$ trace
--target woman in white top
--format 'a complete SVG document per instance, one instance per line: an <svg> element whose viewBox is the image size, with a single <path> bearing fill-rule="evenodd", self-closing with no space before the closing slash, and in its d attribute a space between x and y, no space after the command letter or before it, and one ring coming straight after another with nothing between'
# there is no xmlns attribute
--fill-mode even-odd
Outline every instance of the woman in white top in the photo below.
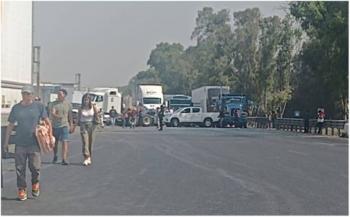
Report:
<svg viewBox="0 0 350 217"><path fill-rule="evenodd" d="M81 107L78 118L80 125L80 130L82 141L82 150L84 158L83 165L87 166L91 164L92 150L93 143L95 139L95 132L96 126L99 122L99 118L98 113L96 106L92 104L91 100L91 96L89 94L85 94L82 98L82 102Z"/></svg>

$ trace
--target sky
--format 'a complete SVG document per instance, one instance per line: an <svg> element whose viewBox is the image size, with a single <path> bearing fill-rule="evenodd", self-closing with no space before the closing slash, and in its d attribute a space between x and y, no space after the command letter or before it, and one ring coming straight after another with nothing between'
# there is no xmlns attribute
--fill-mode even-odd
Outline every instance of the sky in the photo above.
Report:
<svg viewBox="0 0 350 217"><path fill-rule="evenodd" d="M148 69L147 61L152 50L161 42L176 43L182 44L186 48L196 43L190 37L195 27L195 20L199 11L208 6L213 8L216 13L222 9L228 9L231 13L249 8L258 7L264 17L275 15L284 16L285 12L282 8L286 6L287 2L270 1L244 2L234 1L212 2L206 1L202 2L198 1L190 2L182 1L176 2L164 1L144 2L111 1L103 2L96 1L78 2L64 2L40 1L34 3L33 14L34 46L40 46L40 66L41 80L45 82L63 83L74 83L76 73L81 73L81 83L83 87L117 87L127 85L130 79L139 72Z"/></svg>

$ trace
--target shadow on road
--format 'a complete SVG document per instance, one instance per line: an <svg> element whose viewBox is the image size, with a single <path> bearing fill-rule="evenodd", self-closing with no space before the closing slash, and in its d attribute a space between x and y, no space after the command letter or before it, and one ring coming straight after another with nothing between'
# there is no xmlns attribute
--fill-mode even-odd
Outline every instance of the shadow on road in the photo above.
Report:
<svg viewBox="0 0 350 217"><path fill-rule="evenodd" d="M55 163L51 162L42 162L42 164L47 165L53 165L64 166L59 162ZM66 166L83 166L83 164L81 163L70 162L69 165Z"/></svg>
<svg viewBox="0 0 350 217"><path fill-rule="evenodd" d="M15 197L15 198L1 197L1 200L9 200L10 201L11 200L18 201L18 198Z"/></svg>

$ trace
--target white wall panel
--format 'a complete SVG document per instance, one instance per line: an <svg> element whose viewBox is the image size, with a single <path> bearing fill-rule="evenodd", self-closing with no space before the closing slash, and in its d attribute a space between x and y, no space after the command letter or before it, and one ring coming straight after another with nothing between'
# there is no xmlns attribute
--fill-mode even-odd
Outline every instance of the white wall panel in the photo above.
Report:
<svg viewBox="0 0 350 217"><path fill-rule="evenodd" d="M1 1L1 72L1 80L25 83L31 83L32 39L32 1L26 1L22 2L18 1Z"/></svg>

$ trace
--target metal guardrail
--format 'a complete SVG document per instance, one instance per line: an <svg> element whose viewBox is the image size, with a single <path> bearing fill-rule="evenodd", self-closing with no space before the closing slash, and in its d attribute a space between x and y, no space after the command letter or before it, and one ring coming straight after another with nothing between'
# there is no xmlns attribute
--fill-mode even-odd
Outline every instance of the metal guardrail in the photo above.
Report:
<svg viewBox="0 0 350 217"><path fill-rule="evenodd" d="M278 130L283 130L299 132L305 132L306 123L304 119L292 118L277 118L274 122L270 121L265 117L247 117L247 123L249 127L260 128L275 128ZM349 121L343 120L325 120L323 125L321 135L330 135L334 136L335 135L342 136L345 131L343 126ZM317 123L317 119L309 119L308 133L312 133L316 134L318 130Z"/></svg>

